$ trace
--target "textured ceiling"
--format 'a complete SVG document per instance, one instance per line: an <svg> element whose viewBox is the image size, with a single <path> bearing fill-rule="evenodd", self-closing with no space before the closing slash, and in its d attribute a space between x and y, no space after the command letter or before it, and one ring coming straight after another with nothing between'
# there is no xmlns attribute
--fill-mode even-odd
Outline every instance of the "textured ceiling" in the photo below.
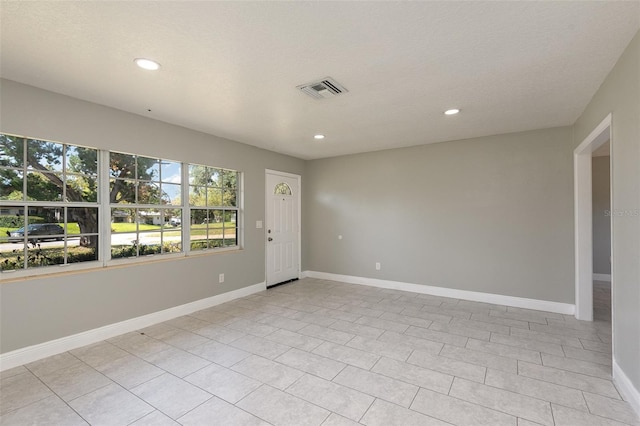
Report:
<svg viewBox="0 0 640 426"><path fill-rule="evenodd" d="M573 124L640 26L640 2L206 2L168 1L146 2L1 2L1 77L306 159ZM296 90L295 86L331 75L350 92L334 99L316 101ZM132 62L135 57L154 58L162 64L161 70L154 73L136 68ZM453 106L463 110L458 116L446 117L441 112ZM322 141L313 140L315 132L328 136Z"/></svg>

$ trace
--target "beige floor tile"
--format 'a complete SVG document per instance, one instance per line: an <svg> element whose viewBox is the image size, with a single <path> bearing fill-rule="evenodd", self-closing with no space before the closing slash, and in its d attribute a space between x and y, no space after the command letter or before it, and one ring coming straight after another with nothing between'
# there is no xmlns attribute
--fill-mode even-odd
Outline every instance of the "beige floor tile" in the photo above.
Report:
<svg viewBox="0 0 640 426"><path fill-rule="evenodd" d="M277 330L277 328L264 324L244 319L239 320L226 325L226 327L248 334L255 335L253 336L263 337Z"/></svg>
<svg viewBox="0 0 640 426"><path fill-rule="evenodd" d="M418 390L417 386L381 375L357 368L352 366L348 366L338 374L333 381L342 385L405 407L409 407Z"/></svg>
<svg viewBox="0 0 640 426"><path fill-rule="evenodd" d="M542 354L543 365L587 375L607 379L611 379L611 367L605 365L574 359L562 357L546 354Z"/></svg>
<svg viewBox="0 0 640 426"><path fill-rule="evenodd" d="M424 352L416 349L411 355L406 362L412 364L449 375L463 378L481 383L483 383L485 378L486 368L478 365Z"/></svg>
<svg viewBox="0 0 640 426"><path fill-rule="evenodd" d="M486 385L529 396L580 410L587 411L588 409L581 391L563 386L514 374L502 372L497 370L488 369L485 380Z"/></svg>
<svg viewBox="0 0 640 426"><path fill-rule="evenodd" d="M221 325L216 324L212 324L196 330L192 332L210 339L217 341L221 343L228 344L242 337L246 336L246 334L239 331L228 328Z"/></svg>
<svg viewBox="0 0 640 426"><path fill-rule="evenodd" d="M4 426L17 425L58 425L71 426L88 425L82 418L57 396L53 395L16 410L2 415L0 419L0 424Z"/></svg>
<svg viewBox="0 0 640 426"><path fill-rule="evenodd" d="M36 377L30 372L23 373L5 378L0 381L0 415L24 407L55 394L47 387Z"/></svg>
<svg viewBox="0 0 640 426"><path fill-rule="evenodd" d="M171 330L160 334L155 338L175 347L183 349L188 349L209 342L210 339L198 334L184 330Z"/></svg>
<svg viewBox="0 0 640 426"><path fill-rule="evenodd" d="M545 425L553 426L554 424L550 403L523 395L470 381L464 379L456 378L453 383L449 395L453 397L461 399L501 412L506 413Z"/></svg>
<svg viewBox="0 0 640 426"><path fill-rule="evenodd" d="M291 426L311 426L320 425L329 416L330 412L326 410L292 395L286 393L266 385L265 384L235 405L240 408L274 425Z"/></svg>
<svg viewBox="0 0 640 426"><path fill-rule="evenodd" d="M629 404L622 401L605 397L598 395L585 392L584 397L588 406L589 410L592 414L636 426L640 426L640 420Z"/></svg>
<svg viewBox="0 0 640 426"><path fill-rule="evenodd" d="M294 311L294 313L290 313L286 315L287 317L301 321L309 324L313 324L318 326L327 327L337 321L337 319L332 317L327 316L320 314L311 314L303 312Z"/></svg>
<svg viewBox="0 0 640 426"><path fill-rule="evenodd" d="M579 339L575 337L570 337L536 331L527 330L518 328L511 328L511 336L544 342L581 348L583 347Z"/></svg>
<svg viewBox="0 0 640 426"><path fill-rule="evenodd" d="M589 350L581 349L570 347L565 347L564 350L566 357L595 363L604 365L610 367L612 366L612 362L611 355L607 353L596 352Z"/></svg>
<svg viewBox="0 0 640 426"><path fill-rule="evenodd" d="M524 337L510 336L499 334L492 334L490 342L526 349L533 351L542 352L560 356L564 356L564 352L562 346L555 343L543 342Z"/></svg>
<svg viewBox="0 0 640 426"><path fill-rule="evenodd" d="M392 321L403 324L408 325L412 325L424 328L428 328L433 321L426 319L409 316L397 313L393 313L385 312L380 318L380 319Z"/></svg>
<svg viewBox="0 0 640 426"><path fill-rule="evenodd" d="M516 426L516 417L475 404L425 389L420 389L410 408L421 413L452 424L460 426L470 425L481 426Z"/></svg>
<svg viewBox="0 0 640 426"><path fill-rule="evenodd" d="M110 340L113 344L134 355L142 357L150 355L170 348L171 346L163 342L139 333L129 333L121 337Z"/></svg>
<svg viewBox="0 0 640 426"><path fill-rule="evenodd" d="M231 369L261 382L282 390L284 390L305 374L298 370L270 360L256 355L253 355L234 365Z"/></svg>
<svg viewBox="0 0 640 426"><path fill-rule="evenodd" d="M311 324L299 330L298 332L305 335L340 344L344 344L353 338L356 334L345 332L316 325Z"/></svg>
<svg viewBox="0 0 640 426"><path fill-rule="evenodd" d="M360 426L361 424L334 413L331 413L329 417L322 423L322 426Z"/></svg>
<svg viewBox="0 0 640 426"><path fill-rule="evenodd" d="M436 322L432 323L429 329L441 332L448 333L461 336L474 338L480 340L489 340L491 333L485 330L481 330L477 328L473 328L461 325L455 321L457 320L462 321L469 321L469 320L457 318L454 318L451 323L447 324L439 323Z"/></svg>
<svg viewBox="0 0 640 426"><path fill-rule="evenodd" d="M262 384L258 381L224 367L214 364L212 364L184 378L185 381L202 389L224 400L234 404L248 394L259 387Z"/></svg>
<svg viewBox="0 0 640 426"><path fill-rule="evenodd" d="M448 394L453 379L452 375L446 374L430 369L425 368L395 360L382 357L370 371L377 373L415 385L424 388L433 390L441 393Z"/></svg>
<svg viewBox="0 0 640 426"><path fill-rule="evenodd" d="M410 336L406 334L401 334L390 331L386 331L377 339L380 341L392 344L396 344L405 345L417 349L436 354L440 352L444 344L442 343L417 337Z"/></svg>
<svg viewBox="0 0 640 426"><path fill-rule="evenodd" d="M192 331L206 326L210 324L209 322L203 320L189 315L178 317L165 322L168 325L188 331Z"/></svg>
<svg viewBox="0 0 640 426"><path fill-rule="evenodd" d="M291 367L317 376L331 381L337 374L345 368L346 364L324 357L293 348L284 354L275 359L275 361Z"/></svg>
<svg viewBox="0 0 640 426"><path fill-rule="evenodd" d="M330 329L342 331L351 334L369 338L376 338L380 336L385 330L383 329L361 324L362 323L354 323L346 321L338 320L336 322L329 326ZM365 317L361 317L376 320L379 318Z"/></svg>
<svg viewBox="0 0 640 426"><path fill-rule="evenodd" d="M112 384L70 401L69 405L90 424L93 426L127 424L139 419L152 412L154 408L136 396L116 384Z"/></svg>
<svg viewBox="0 0 640 426"><path fill-rule="evenodd" d="M364 369L369 370L377 362L380 357L374 354L349 347L329 342L325 342L312 351L315 354Z"/></svg>
<svg viewBox="0 0 640 426"><path fill-rule="evenodd" d="M175 420L212 397L209 393L187 382L172 375L166 373L132 389L131 392L155 408L156 408Z"/></svg>
<svg viewBox="0 0 640 426"><path fill-rule="evenodd" d="M130 426L179 426L179 423L178 423L158 410L155 410L149 414L130 424Z"/></svg>
<svg viewBox="0 0 640 426"><path fill-rule="evenodd" d="M466 346L468 338L464 336L456 335L445 332L435 331L431 329L424 329L419 327L411 326L403 333L410 336L442 343L462 347ZM432 325L429 327L433 327L433 323Z"/></svg>
<svg viewBox="0 0 640 426"><path fill-rule="evenodd" d="M127 357L118 358L98 368L100 372L112 380L124 387L130 389L163 374L163 370L139 358L132 355L125 356Z"/></svg>
<svg viewBox="0 0 640 426"><path fill-rule="evenodd" d="M471 316L471 320L488 323L501 325L510 327L526 329L527 331L529 328L529 324L527 321L510 319L483 314L473 313Z"/></svg>
<svg viewBox="0 0 640 426"><path fill-rule="evenodd" d="M298 333L285 330L278 330L264 337L269 340L306 351L311 351L324 342L323 340L308 336Z"/></svg>
<svg viewBox="0 0 640 426"><path fill-rule="evenodd" d="M213 424L235 426L268 426L268 423L227 402L215 397L213 397L183 416L178 419L179 423L184 426L200 426Z"/></svg>
<svg viewBox="0 0 640 426"><path fill-rule="evenodd" d="M493 368L499 370L513 373L517 373L518 360L489 353L449 345L445 345L440 353L440 356L477 365L484 367Z"/></svg>
<svg viewBox="0 0 640 426"><path fill-rule="evenodd" d="M37 376L41 376L46 375L61 369L71 367L71 366L81 364L79 359L68 352L65 352L27 364L26 365L27 369Z"/></svg>
<svg viewBox="0 0 640 426"><path fill-rule="evenodd" d="M587 350L598 352L605 353L610 355L612 351L612 347L610 343L603 343L598 341L594 341L585 339L580 339L580 343L581 343L583 348Z"/></svg>
<svg viewBox="0 0 640 426"><path fill-rule="evenodd" d="M593 331L578 330L570 328L537 324L532 322L530 325L530 330L563 336L583 339L596 340L600 340L597 332Z"/></svg>
<svg viewBox="0 0 640 426"><path fill-rule="evenodd" d="M251 355L250 353L215 341L210 342L190 349L187 351L208 360L224 366L229 367Z"/></svg>
<svg viewBox="0 0 640 426"><path fill-rule="evenodd" d="M412 347L400 344L384 342L379 340L369 339L360 336L356 336L346 344L346 346L368 352L376 355L383 356L401 361L406 361L409 356L413 351Z"/></svg>
<svg viewBox="0 0 640 426"><path fill-rule="evenodd" d="M425 320L433 322L450 323L453 317L442 313L434 312L430 312L410 307L399 313L404 316L419 318Z"/></svg>
<svg viewBox="0 0 640 426"><path fill-rule="evenodd" d="M146 361L176 376L181 378L209 365L211 362L178 348L172 348L165 351L153 354L145 358Z"/></svg>
<svg viewBox="0 0 640 426"><path fill-rule="evenodd" d="M531 323L536 323L540 324L547 325L547 320L544 316L540 315L523 312L514 312L506 311L490 310L489 316L506 319L525 321Z"/></svg>
<svg viewBox="0 0 640 426"><path fill-rule="evenodd" d="M473 339L469 339L466 347L469 349L494 354L504 357L511 358L528 362L542 364L540 352L502 344L482 341Z"/></svg>
<svg viewBox="0 0 640 426"><path fill-rule="evenodd" d="M366 394L332 382L310 375L305 375L287 389L286 392L331 411L354 421L358 421L373 402L374 398Z"/></svg>
<svg viewBox="0 0 640 426"><path fill-rule="evenodd" d="M524 362L518 362L518 374L523 376L548 382L571 388L598 394L615 399L621 399L612 381L587 375L547 366L542 366Z"/></svg>
<svg viewBox="0 0 640 426"><path fill-rule="evenodd" d="M19 366L10 369L4 370L0 372L0 380L21 374L29 372L30 371L23 366Z"/></svg>
<svg viewBox="0 0 640 426"><path fill-rule="evenodd" d="M66 401L76 398L85 394L96 390L109 384L113 383L109 378L83 363L80 363L39 377L47 386L61 398Z"/></svg>
<svg viewBox="0 0 640 426"><path fill-rule="evenodd" d="M393 331L401 333L405 331L409 326L409 325L398 322L380 318L367 317L364 316L354 322L357 324L360 324L380 329Z"/></svg>
<svg viewBox="0 0 640 426"><path fill-rule="evenodd" d="M290 318L285 317L278 315L271 315L267 318L263 318L257 322L264 324L281 329L295 332L308 325L307 323Z"/></svg>
<svg viewBox="0 0 640 426"><path fill-rule="evenodd" d="M290 349L290 346L284 345L264 338L248 335L230 343L230 346L232 346L254 354L258 354L263 357L273 359L284 353Z"/></svg>
<svg viewBox="0 0 640 426"><path fill-rule="evenodd" d="M91 345L86 346L70 351L70 353L89 365L95 368L102 366L116 359L130 355L129 353L114 345L106 341L102 341Z"/></svg>
<svg viewBox="0 0 640 426"><path fill-rule="evenodd" d="M335 318L333 319L352 322L354 322L362 317L362 315L341 311L337 309L325 309L327 308L316 311L316 314L321 315L325 315L330 318ZM342 304L337 307L344 306Z"/></svg>
<svg viewBox="0 0 640 426"><path fill-rule="evenodd" d="M367 426L388 426L392 425L413 426L447 426L451 423L446 423L438 419L421 414L417 412L391 403L377 398L373 404L359 422Z"/></svg>
<svg viewBox="0 0 640 426"><path fill-rule="evenodd" d="M553 413L556 426L625 426L624 424L607 418L596 416L583 411L570 408L555 404L552 404Z"/></svg>

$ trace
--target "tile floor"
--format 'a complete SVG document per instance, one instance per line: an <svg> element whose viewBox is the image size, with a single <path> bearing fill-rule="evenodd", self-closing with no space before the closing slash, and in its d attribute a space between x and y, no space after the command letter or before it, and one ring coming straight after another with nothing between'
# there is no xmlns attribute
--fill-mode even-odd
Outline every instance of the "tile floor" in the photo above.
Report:
<svg viewBox="0 0 640 426"><path fill-rule="evenodd" d="M1 377L0 418L1 425L77 425L324 425L557 425L640 425L629 405L623 401L611 381L610 322L583 323L565 315L311 279L306 279L244 298L3 372Z"/></svg>

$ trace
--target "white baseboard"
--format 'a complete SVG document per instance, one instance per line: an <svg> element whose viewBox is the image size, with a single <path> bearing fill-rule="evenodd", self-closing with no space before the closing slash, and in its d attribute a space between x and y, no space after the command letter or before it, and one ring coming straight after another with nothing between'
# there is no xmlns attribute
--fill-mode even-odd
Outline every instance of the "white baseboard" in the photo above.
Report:
<svg viewBox="0 0 640 426"><path fill-rule="evenodd" d="M533 299L455 289L409 283L369 278L335 274L315 271L304 271L306 277L377 287L452 298L523 308L572 315L575 313L575 305L571 304Z"/></svg>
<svg viewBox="0 0 640 426"><path fill-rule="evenodd" d="M227 302L232 300L266 290L266 282L257 284L167 309L116 323L39 344L0 354L0 371L2 371L74 349L146 327L178 317Z"/></svg>
<svg viewBox="0 0 640 426"><path fill-rule="evenodd" d="M612 281L611 274L600 274L594 273L593 276L593 280L602 281L606 281L610 282Z"/></svg>
<svg viewBox="0 0 640 426"><path fill-rule="evenodd" d="M624 400L630 404L638 416L640 418L640 391L636 389L631 381L614 359L613 362L613 381Z"/></svg>

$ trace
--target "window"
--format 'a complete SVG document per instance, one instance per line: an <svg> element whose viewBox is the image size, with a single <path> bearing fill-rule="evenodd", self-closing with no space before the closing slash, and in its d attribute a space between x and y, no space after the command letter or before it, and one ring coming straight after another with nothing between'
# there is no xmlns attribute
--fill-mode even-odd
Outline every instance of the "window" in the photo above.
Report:
<svg viewBox="0 0 640 426"><path fill-rule="evenodd" d="M233 246L238 246L238 172L234 170L229 170L199 165L190 164L188 173L189 179L189 189L190 221L189 225L190 243L190 250L194 251Z"/></svg>
<svg viewBox="0 0 640 426"><path fill-rule="evenodd" d="M181 219L182 215L181 184L181 163L142 156L111 152L109 159L109 197L111 216L111 259L182 252L182 236Z"/></svg>
<svg viewBox="0 0 640 426"><path fill-rule="evenodd" d="M93 261L106 265L111 259L140 258L153 255L178 254L187 255L189 251L237 248L239 239L239 171L184 163L139 155L105 151L91 148L0 133L0 272L21 272L25 275L39 274L45 266L68 265ZM103 226L106 231L105 236L98 233ZM191 241L185 248L184 241Z"/></svg>
<svg viewBox="0 0 640 426"><path fill-rule="evenodd" d="M98 260L98 153L96 149L2 134L0 134L0 199L2 206L0 217L0 270L9 271Z"/></svg>
<svg viewBox="0 0 640 426"><path fill-rule="evenodd" d="M292 193L291 189L289 185L285 183L280 183L275 186L274 190L274 194L277 195L292 195Z"/></svg>

